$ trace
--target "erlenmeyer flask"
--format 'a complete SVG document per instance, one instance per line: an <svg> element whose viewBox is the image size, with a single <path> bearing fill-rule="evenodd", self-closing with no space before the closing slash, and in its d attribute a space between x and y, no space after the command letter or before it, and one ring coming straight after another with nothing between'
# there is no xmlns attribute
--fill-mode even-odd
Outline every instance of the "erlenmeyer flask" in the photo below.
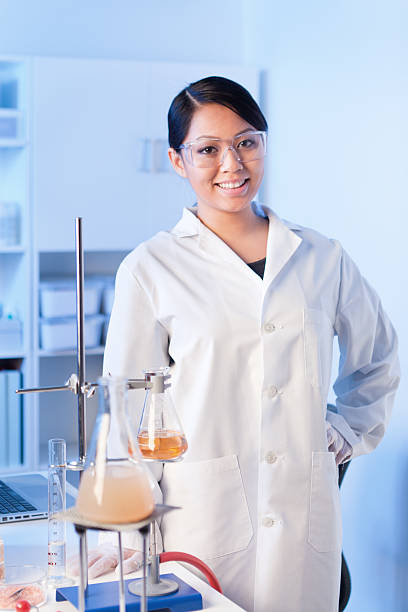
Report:
<svg viewBox="0 0 408 612"><path fill-rule="evenodd" d="M169 391L165 382L169 368L162 368L155 370L144 371L146 380L153 384L152 388L147 390L138 435L139 448L144 460L175 461L181 458L187 449L187 441L173 405Z"/></svg>
<svg viewBox="0 0 408 612"><path fill-rule="evenodd" d="M99 410L91 441L89 453L80 483L76 505L77 510L85 517L96 522L113 524L137 522L152 514L154 507L153 492L154 484L147 468L143 463L127 413L127 379L118 377L105 377L98 380Z"/></svg>

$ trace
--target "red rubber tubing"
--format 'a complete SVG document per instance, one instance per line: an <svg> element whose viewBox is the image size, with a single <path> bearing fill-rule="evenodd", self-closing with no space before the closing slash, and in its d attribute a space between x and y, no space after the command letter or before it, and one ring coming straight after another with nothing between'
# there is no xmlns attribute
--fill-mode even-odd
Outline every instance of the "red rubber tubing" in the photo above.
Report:
<svg viewBox="0 0 408 612"><path fill-rule="evenodd" d="M210 586L222 594L222 590L220 584L213 571L202 561L198 558L190 554L185 553L181 552L170 552L164 552L160 554L160 562L179 561L187 563L192 565L201 571L205 576L209 582Z"/></svg>

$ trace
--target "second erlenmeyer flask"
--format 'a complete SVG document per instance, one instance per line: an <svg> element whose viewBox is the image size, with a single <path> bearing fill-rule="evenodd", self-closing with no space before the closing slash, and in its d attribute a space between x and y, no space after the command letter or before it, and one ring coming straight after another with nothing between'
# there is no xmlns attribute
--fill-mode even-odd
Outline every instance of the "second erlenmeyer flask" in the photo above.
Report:
<svg viewBox="0 0 408 612"><path fill-rule="evenodd" d="M156 370L145 371L145 379L153 385L146 393L143 411L138 433L138 442L140 451L144 459L167 462L179 460L188 448L187 441L177 415L168 389L165 383L169 368L161 368Z"/></svg>

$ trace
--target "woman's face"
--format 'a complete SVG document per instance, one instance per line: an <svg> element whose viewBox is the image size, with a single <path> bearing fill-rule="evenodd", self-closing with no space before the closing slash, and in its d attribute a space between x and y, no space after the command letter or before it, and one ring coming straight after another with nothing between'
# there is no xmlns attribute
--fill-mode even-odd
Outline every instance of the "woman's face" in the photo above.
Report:
<svg viewBox="0 0 408 612"><path fill-rule="evenodd" d="M177 173L188 179L197 197L197 201L200 212L213 212L218 211L235 213L240 212L249 207L259 188L263 177L264 167L264 159L258 159L250 162L242 163L233 150L229 149L225 151L221 165L208 168L196 167L190 164L186 156L185 149L178 153L171 149L168 154ZM218 138L230 141L236 136L247 130L256 130L253 126L231 110L219 104L209 103L198 108L193 115L190 128L184 142L188 143L204 137Z"/></svg>

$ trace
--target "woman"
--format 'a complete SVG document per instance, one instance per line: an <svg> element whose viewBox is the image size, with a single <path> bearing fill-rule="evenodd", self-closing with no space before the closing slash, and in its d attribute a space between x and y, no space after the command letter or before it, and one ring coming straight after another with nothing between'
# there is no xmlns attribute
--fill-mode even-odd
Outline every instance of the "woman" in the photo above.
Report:
<svg viewBox="0 0 408 612"><path fill-rule="evenodd" d="M170 232L161 232L126 256L118 271L114 304L105 351L104 372L131 378L140 376L143 368L171 365L172 395L190 446L183 463L165 464L158 478L164 501L183 508L164 517L161 526L164 549L185 551L197 555L213 568L226 595L245 609L260 612L336 612L338 607L341 554L341 519L336 464L374 449L382 437L398 383L397 344L395 333L376 296L339 243L301 226L283 221L270 209L253 203L264 174L267 124L256 102L242 86L221 77L208 77L188 86L176 96L169 110L169 156L175 172L190 182L198 201ZM337 334L341 353L339 375L335 385L337 412L327 412L333 339Z"/></svg>

